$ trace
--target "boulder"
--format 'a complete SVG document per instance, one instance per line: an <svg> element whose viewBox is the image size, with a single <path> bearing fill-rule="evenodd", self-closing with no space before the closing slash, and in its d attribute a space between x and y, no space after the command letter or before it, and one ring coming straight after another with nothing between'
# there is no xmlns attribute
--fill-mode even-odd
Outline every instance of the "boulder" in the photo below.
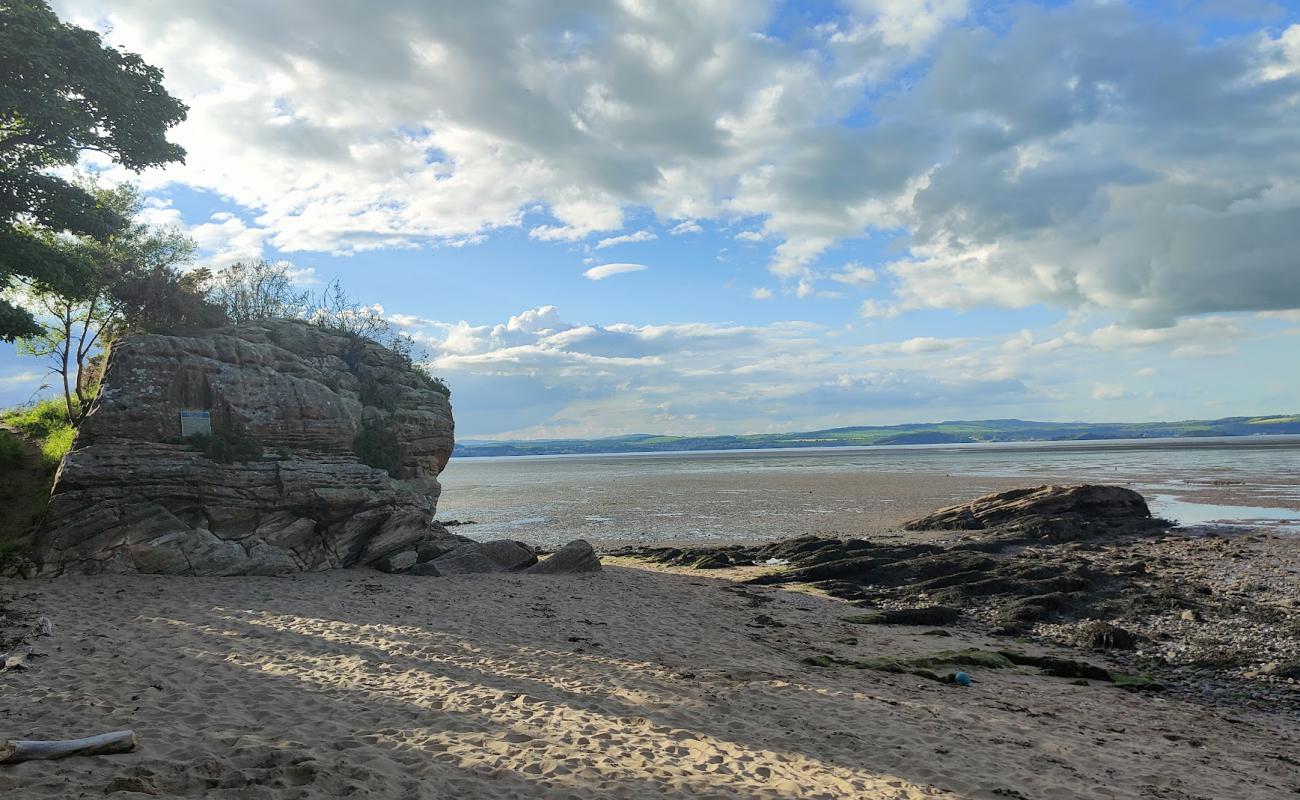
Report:
<svg viewBox="0 0 1300 800"><path fill-rule="evenodd" d="M601 562L590 544L584 540L574 540L561 548L549 557L528 568L525 572L535 574L569 574L601 571Z"/></svg>
<svg viewBox="0 0 1300 800"><path fill-rule="evenodd" d="M501 572L505 569L490 556L481 543L465 543L445 554L429 562L442 576Z"/></svg>
<svg viewBox="0 0 1300 800"><path fill-rule="evenodd" d="M478 545L482 552L506 570L515 571L529 567L539 562L536 554L531 548L517 541L501 539L484 542Z"/></svg>
<svg viewBox="0 0 1300 800"><path fill-rule="evenodd" d="M965 503L941 509L925 517L909 522L903 527L907 530L983 530L1037 518L1073 517L1091 522L1113 520L1149 520L1151 516L1144 498L1138 492L1118 486L1090 485L1065 486L1047 485L986 495Z"/></svg>
<svg viewBox="0 0 1300 800"><path fill-rule="evenodd" d="M464 543L453 538L421 542L417 547L417 560L421 563L428 562L450 552Z"/></svg>
<svg viewBox="0 0 1300 800"><path fill-rule="evenodd" d="M417 564L417 556L415 550L406 550L377 560L373 565L378 570L388 573L396 573L408 571Z"/></svg>
<svg viewBox="0 0 1300 800"><path fill-rule="evenodd" d="M429 563L418 563L406 570L405 574L414 576L437 577L441 574L433 564Z"/></svg>
<svg viewBox="0 0 1300 800"><path fill-rule="evenodd" d="M46 514L36 535L35 552L42 574L124 572L213 575L268 574L370 565L451 535L433 521L440 488L437 477L452 452L454 427L448 398L439 387L412 368L408 359L376 343L301 322L281 320L242 324L189 336L147 335L127 337L113 346L99 394L57 476ZM181 438L180 411L207 411L213 433L207 440Z"/></svg>

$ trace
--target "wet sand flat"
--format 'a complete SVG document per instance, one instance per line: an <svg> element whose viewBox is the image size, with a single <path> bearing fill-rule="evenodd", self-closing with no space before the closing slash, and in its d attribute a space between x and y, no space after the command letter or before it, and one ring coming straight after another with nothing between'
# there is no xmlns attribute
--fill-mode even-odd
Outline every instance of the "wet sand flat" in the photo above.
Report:
<svg viewBox="0 0 1300 800"><path fill-rule="evenodd" d="M606 549L626 545L752 543L805 535L881 536L937 508L990 492L1049 483L1107 483L1135 489L1152 501L1154 511L1197 523L1259 511L1203 508L1200 504L1284 509L1282 516L1300 514L1300 436L1263 446L1242 437L1232 441L1116 442L968 446L964 449L892 448L564 457L453 460L442 477L445 488L438 517L477 522L458 531L476 538L512 537L554 547L579 535Z"/></svg>

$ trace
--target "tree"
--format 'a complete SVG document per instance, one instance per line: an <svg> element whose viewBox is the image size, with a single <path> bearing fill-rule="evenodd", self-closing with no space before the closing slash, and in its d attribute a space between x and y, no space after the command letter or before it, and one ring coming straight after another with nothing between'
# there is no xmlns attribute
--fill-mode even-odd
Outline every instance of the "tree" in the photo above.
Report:
<svg viewBox="0 0 1300 800"><path fill-rule="evenodd" d="M203 296L210 273L203 269L182 273L179 267L192 259L194 243L174 230L156 229L134 220L141 208L139 193L133 186L125 185L112 189L86 187L100 205L130 222L104 241L45 232L49 249L60 251L65 258L95 265L86 271L86 280L74 293L33 286L24 295L24 304L42 327L36 335L19 339L19 352L47 359L51 373L60 377L68 421L78 425L88 408L98 382L99 368L113 340L127 334L141 332L168 332L221 325L227 318Z"/></svg>
<svg viewBox="0 0 1300 800"><path fill-rule="evenodd" d="M138 55L103 45L97 33L63 23L43 0L0 0L0 293L20 283L37 290L75 293L94 266L60 246L55 234L74 234L104 240L130 223L86 188L49 172L51 168L74 165L83 151L101 152L132 171L184 160L184 149L166 140L166 131L184 119L188 108L162 88L162 71L145 63ZM38 334L41 328L29 311L0 298L0 341Z"/></svg>

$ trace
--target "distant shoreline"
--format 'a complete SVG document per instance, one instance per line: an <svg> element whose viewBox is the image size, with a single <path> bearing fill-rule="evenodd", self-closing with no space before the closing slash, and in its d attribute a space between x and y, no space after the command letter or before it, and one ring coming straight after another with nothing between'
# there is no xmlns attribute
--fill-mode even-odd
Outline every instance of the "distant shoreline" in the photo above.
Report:
<svg viewBox="0 0 1300 800"><path fill-rule="evenodd" d="M1281 448L1300 448L1300 433L1280 434L1246 434L1206 436L1068 439L1064 440L1038 439L912 444L838 444L767 446L760 445L727 447L712 449L607 450L595 449L576 452L540 448L535 452L474 452L494 448L458 445L452 456L457 460L522 459L603 457L645 457L722 456L738 454L772 454L875 451L906 452L1017 450L1028 452L1121 450L1238 447L1252 449Z"/></svg>

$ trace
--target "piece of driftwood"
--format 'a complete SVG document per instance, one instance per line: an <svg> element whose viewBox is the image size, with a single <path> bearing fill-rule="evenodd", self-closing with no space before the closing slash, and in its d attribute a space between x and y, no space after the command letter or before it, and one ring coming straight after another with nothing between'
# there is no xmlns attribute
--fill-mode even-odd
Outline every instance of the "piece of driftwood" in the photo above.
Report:
<svg viewBox="0 0 1300 800"><path fill-rule="evenodd" d="M4 670L13 670L24 671L29 668L26 663L27 659L33 655L33 647L29 645L23 645L19 644L4 658L3 667Z"/></svg>
<svg viewBox="0 0 1300 800"><path fill-rule="evenodd" d="M7 740L0 744L0 764L12 764L26 761L81 756L107 755L133 752L139 743L133 730L122 730L74 740L35 741L31 740Z"/></svg>

